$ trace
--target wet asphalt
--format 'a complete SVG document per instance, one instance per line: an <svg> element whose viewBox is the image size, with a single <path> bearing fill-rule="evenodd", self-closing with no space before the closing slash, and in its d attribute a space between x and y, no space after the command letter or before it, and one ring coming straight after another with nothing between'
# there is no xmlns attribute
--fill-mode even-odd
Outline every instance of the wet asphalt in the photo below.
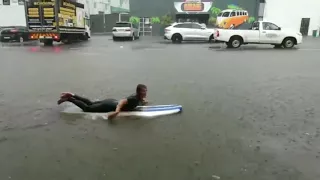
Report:
<svg viewBox="0 0 320 180"><path fill-rule="evenodd" d="M320 93L320 57L320 39L306 38L304 44L292 50L278 50L266 45L260 46L252 45L233 50L227 49L222 44L192 43L172 44L159 37L146 37L133 42L125 41L113 42L109 36L95 36L88 42L83 42L70 45L56 45L52 47L39 46L35 43L20 44L0 44L0 179L25 180L98 180L102 179L123 180L208 180L216 179L227 180L313 180L320 179ZM60 113L64 106L56 106L60 91L71 91L95 99L100 99L108 97L121 98L131 94L138 83L145 83L149 89L148 99L154 104L181 104L185 110L180 114L152 119L119 119L111 123L105 121L88 119L77 116L67 116Z"/></svg>

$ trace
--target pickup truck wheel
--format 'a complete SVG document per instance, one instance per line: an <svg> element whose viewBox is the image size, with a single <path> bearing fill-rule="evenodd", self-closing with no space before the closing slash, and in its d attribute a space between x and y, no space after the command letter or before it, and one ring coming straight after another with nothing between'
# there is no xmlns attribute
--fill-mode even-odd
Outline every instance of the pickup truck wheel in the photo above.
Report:
<svg viewBox="0 0 320 180"><path fill-rule="evenodd" d="M295 43L295 40L292 38L285 38L282 44L284 48L285 48L289 49L287 48L293 48Z"/></svg>
<svg viewBox="0 0 320 180"><path fill-rule="evenodd" d="M239 48L241 46L242 42L240 38L238 37L234 37L232 38L231 38L227 45L229 46L227 47L234 48Z"/></svg>

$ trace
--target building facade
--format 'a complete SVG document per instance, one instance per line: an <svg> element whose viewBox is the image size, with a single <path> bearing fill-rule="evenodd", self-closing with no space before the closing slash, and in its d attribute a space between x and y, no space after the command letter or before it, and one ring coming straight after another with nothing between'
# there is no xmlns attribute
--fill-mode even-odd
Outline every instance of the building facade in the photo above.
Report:
<svg viewBox="0 0 320 180"><path fill-rule="evenodd" d="M3 26L26 26L26 20L24 6L24 0L0 0L0 27Z"/></svg>
<svg viewBox="0 0 320 180"><path fill-rule="evenodd" d="M308 35L310 36L315 34L317 36L319 35L320 25L320 13L319 9L320 5L320 0L302 0L304 1L298 0L266 0L263 5L264 9L260 14L264 20L270 21L283 28L289 28L301 32L304 36Z"/></svg>
<svg viewBox="0 0 320 180"><path fill-rule="evenodd" d="M127 13L130 11L129 0L86 0L88 5L89 5L89 10L91 15L106 14L118 13L122 13L126 12Z"/></svg>

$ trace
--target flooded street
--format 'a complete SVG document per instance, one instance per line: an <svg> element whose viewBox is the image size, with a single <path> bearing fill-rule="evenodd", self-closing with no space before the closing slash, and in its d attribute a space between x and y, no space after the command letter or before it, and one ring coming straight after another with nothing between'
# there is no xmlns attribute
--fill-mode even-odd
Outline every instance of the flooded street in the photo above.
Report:
<svg viewBox="0 0 320 180"><path fill-rule="evenodd" d="M221 48L219 44L195 43L172 44L155 37L142 39L132 42L113 42L109 36L95 36L88 42L69 45L57 45L53 47L0 45L0 179L25 180L206 180L220 179L225 180L313 180L320 179L320 70L320 42L313 39L307 39L300 49L288 50L277 50L269 46L244 46L240 49L232 50ZM181 104L184 108L181 114L150 119L118 119L115 123L59 114L65 106L56 106L61 91L71 91L94 99L111 98L122 98L133 93L138 82L148 85L148 99L154 104Z"/></svg>

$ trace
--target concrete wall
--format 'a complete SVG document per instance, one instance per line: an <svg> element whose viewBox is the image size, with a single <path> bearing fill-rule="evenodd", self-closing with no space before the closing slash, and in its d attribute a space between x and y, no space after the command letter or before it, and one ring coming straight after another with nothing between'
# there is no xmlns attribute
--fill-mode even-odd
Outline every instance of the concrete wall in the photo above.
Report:
<svg viewBox="0 0 320 180"><path fill-rule="evenodd" d="M273 22L281 27L294 29L298 32L300 31L301 21L302 18L310 18L310 23L309 28L308 35L312 35L312 30L319 30L320 26L320 13L319 9L320 5L320 0L302 0L304 1L298 0L266 0L264 15L264 20L272 21Z"/></svg>
<svg viewBox="0 0 320 180"><path fill-rule="evenodd" d="M1 0L0 1L0 26L26 26L26 21L25 14L24 5L19 5L17 0L16 3L13 3L12 0L10 5L5 5L1 4L4 2Z"/></svg>
<svg viewBox="0 0 320 180"><path fill-rule="evenodd" d="M145 17L156 16L160 16L164 15L168 13L175 13L174 4L174 2L184 1L182 0L131 0L130 5L130 13L135 16ZM239 6L243 8L249 12L250 16L257 16L258 12L257 8L257 4L258 0L213 0L213 6L220 8L221 10L226 9L228 4L234 4ZM202 0L205 1L210 1L208 0Z"/></svg>
<svg viewBox="0 0 320 180"><path fill-rule="evenodd" d="M92 15L90 16L91 20L91 29L92 33L101 33L112 32L112 28L114 27L115 23L119 21L119 14L115 13L114 14L110 14L102 15L103 14L97 15ZM126 15L121 15L121 21L129 21L130 14Z"/></svg>

